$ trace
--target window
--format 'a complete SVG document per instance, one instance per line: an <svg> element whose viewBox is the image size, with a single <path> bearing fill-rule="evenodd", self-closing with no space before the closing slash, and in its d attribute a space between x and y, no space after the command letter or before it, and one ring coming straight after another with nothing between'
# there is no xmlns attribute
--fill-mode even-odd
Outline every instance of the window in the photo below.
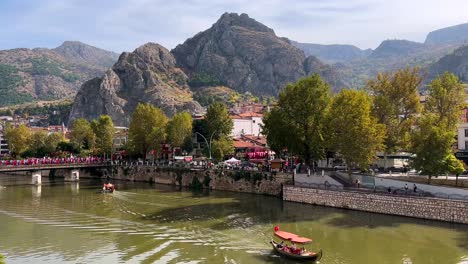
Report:
<svg viewBox="0 0 468 264"><path fill-rule="evenodd" d="M466 129L464 130L465 136L466 137L468 137L468 129Z"/></svg>
<svg viewBox="0 0 468 264"><path fill-rule="evenodd" d="M468 141L465 141L465 148L463 149L468 150Z"/></svg>

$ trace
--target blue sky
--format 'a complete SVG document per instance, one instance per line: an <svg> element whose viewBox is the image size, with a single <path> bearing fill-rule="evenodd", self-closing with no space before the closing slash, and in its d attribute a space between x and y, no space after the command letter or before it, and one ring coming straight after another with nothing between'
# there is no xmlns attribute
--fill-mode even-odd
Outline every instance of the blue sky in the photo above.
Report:
<svg viewBox="0 0 468 264"><path fill-rule="evenodd" d="M422 42L428 32L440 28L468 22L468 0L462 0L366 0L214 0L210 1L194 0L171 0L167 1L155 0L0 0L0 49L45 47L49 48L56 47L66 40L78 40L99 47L117 52L130 51L147 42L156 42L170 49L197 33L208 28L225 12L245 13L275 30L277 35L302 42L326 44L352 44L362 48L375 48L382 40L399 38Z"/></svg>

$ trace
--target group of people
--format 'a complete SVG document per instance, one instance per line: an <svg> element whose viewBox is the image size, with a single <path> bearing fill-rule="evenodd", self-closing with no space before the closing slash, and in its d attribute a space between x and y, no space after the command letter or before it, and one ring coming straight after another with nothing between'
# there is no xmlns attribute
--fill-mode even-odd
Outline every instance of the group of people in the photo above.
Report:
<svg viewBox="0 0 468 264"><path fill-rule="evenodd" d="M96 163L100 163L104 162L104 159L100 157L78 157L56 158L45 157L43 158L33 158L18 160L0 160L0 166L21 166L44 165L51 165L70 164L74 164L78 163L83 164Z"/></svg>
<svg viewBox="0 0 468 264"><path fill-rule="evenodd" d="M286 244L282 240L280 244L277 244L277 248L289 253L300 255L304 254L305 253L305 249L304 247L300 248L297 248L293 242L291 246L284 245Z"/></svg>

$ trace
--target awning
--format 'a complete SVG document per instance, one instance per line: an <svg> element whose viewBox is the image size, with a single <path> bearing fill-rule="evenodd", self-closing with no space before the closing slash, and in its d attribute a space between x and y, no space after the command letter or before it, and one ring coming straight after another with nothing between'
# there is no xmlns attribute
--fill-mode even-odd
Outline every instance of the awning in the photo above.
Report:
<svg viewBox="0 0 468 264"><path fill-rule="evenodd" d="M283 231L275 231L275 235L280 238L284 240L287 240L294 243L303 244L311 243L312 241L311 239L303 237L301 237L295 234Z"/></svg>

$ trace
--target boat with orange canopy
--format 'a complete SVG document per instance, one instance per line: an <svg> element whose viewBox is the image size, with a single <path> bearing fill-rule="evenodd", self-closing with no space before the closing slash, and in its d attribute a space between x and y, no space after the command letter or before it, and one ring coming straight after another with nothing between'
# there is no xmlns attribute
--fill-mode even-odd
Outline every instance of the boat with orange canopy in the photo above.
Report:
<svg viewBox="0 0 468 264"><path fill-rule="evenodd" d="M271 240L271 244L276 252L281 255L290 258L310 261L314 262L315 261L319 261L322 257L322 249L318 253L307 251L303 246L312 242L312 240L295 234L279 230L280 229L276 225L274 235L283 240L280 244L274 240ZM302 248L296 248L295 244L302 245ZM290 245L284 244L284 240L292 244Z"/></svg>

